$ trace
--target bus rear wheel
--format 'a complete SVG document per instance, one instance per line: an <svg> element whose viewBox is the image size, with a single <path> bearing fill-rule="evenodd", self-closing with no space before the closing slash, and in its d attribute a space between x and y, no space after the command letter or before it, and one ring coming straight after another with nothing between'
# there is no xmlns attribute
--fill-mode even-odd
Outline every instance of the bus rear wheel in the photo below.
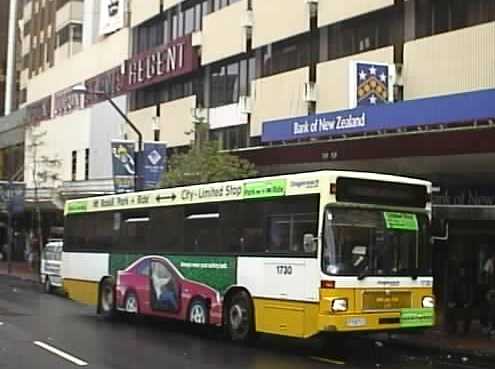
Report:
<svg viewBox="0 0 495 369"><path fill-rule="evenodd" d="M99 313L106 319L111 319L115 317L116 313L115 301L114 286L113 280L111 278L107 278L103 280L100 286L99 293Z"/></svg>
<svg viewBox="0 0 495 369"><path fill-rule="evenodd" d="M241 291L234 294L230 300L226 312L227 333L231 340L235 342L248 342L253 340L255 336L254 316L253 305L250 296L245 291Z"/></svg>

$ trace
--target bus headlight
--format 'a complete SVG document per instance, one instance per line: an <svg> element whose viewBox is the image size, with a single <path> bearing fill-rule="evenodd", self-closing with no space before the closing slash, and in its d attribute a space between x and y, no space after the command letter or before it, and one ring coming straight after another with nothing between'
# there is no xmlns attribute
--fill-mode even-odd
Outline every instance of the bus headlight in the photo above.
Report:
<svg viewBox="0 0 495 369"><path fill-rule="evenodd" d="M434 308L435 306L435 302L433 297L431 296L424 296L422 300L422 307L425 308Z"/></svg>
<svg viewBox="0 0 495 369"><path fill-rule="evenodd" d="M338 298L340 299L335 299L332 301L331 310L334 312L344 312L348 310L348 300L345 298Z"/></svg>

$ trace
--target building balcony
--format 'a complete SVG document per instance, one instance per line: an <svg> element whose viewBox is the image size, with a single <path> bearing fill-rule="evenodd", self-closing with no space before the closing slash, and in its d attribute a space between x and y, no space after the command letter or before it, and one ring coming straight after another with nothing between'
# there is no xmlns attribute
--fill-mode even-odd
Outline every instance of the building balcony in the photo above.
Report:
<svg viewBox="0 0 495 369"><path fill-rule="evenodd" d="M62 199L66 200L74 198L97 196L113 194L114 192L114 185L113 178L107 178L103 179L99 179L76 181L64 181L58 191L59 194Z"/></svg>

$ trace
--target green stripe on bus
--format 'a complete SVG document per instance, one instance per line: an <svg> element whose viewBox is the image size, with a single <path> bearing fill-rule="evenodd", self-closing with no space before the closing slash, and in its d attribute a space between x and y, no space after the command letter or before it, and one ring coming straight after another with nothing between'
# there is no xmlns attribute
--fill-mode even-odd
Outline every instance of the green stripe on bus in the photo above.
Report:
<svg viewBox="0 0 495 369"><path fill-rule="evenodd" d="M85 212L88 210L88 206L87 201L78 201L76 202L69 202L68 205L68 213L80 213Z"/></svg>

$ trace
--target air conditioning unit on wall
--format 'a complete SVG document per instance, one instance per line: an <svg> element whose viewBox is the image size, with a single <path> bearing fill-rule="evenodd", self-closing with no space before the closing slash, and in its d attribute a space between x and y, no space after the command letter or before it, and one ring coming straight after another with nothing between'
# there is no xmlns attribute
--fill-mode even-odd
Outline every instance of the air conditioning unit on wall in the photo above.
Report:
<svg viewBox="0 0 495 369"><path fill-rule="evenodd" d="M242 114L250 114L252 111L251 101L251 97L249 96L240 96L239 101L239 112Z"/></svg>
<svg viewBox="0 0 495 369"><path fill-rule="evenodd" d="M315 82L305 82L304 87L304 94L303 98L305 102L316 102L317 100L317 86Z"/></svg>

